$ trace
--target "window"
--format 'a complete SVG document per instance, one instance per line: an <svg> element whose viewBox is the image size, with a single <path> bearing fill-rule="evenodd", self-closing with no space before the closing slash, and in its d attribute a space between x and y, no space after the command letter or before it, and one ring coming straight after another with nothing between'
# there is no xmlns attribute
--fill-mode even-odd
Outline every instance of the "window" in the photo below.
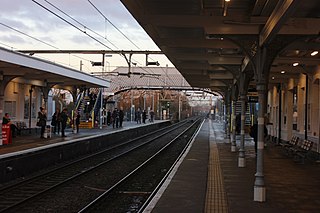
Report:
<svg viewBox="0 0 320 213"><path fill-rule="evenodd" d="M5 113L9 113L9 114L11 118L15 118L16 116L16 101L5 101L4 106L4 111Z"/></svg>

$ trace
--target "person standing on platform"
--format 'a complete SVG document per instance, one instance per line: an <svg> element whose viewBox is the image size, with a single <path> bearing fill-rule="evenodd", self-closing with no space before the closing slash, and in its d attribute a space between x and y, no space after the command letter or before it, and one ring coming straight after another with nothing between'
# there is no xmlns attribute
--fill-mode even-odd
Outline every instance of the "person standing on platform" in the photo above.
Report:
<svg viewBox="0 0 320 213"><path fill-rule="evenodd" d="M124 116L123 108L121 107L120 106L119 115L119 127L122 128L122 127Z"/></svg>
<svg viewBox="0 0 320 213"><path fill-rule="evenodd" d="M119 112L117 108L115 108L112 114L112 118L113 128L116 128L114 127L118 128L119 126Z"/></svg>
<svg viewBox="0 0 320 213"><path fill-rule="evenodd" d="M110 126L111 122L111 113L110 109L108 109L107 114L107 125Z"/></svg>
<svg viewBox="0 0 320 213"><path fill-rule="evenodd" d="M66 107L65 110L64 108L61 114L61 131L62 135L60 136L65 137L66 137L65 132L66 127L68 118L67 111Z"/></svg>
<svg viewBox="0 0 320 213"><path fill-rule="evenodd" d="M77 112L75 123L76 123L76 130L78 134L79 132L80 118L80 112Z"/></svg>
<svg viewBox="0 0 320 213"><path fill-rule="evenodd" d="M137 124L141 124L141 112L140 108L138 108L135 114L135 119L137 123Z"/></svg>
<svg viewBox="0 0 320 213"><path fill-rule="evenodd" d="M146 122L147 115L146 110L143 110L142 115L142 121L144 125Z"/></svg>
<svg viewBox="0 0 320 213"><path fill-rule="evenodd" d="M255 153L257 156L257 145L258 141L257 143L258 135L258 125L259 124L255 123L250 127L250 132L249 134L254 140ZM268 134L268 131L265 125L264 126L264 136L265 138Z"/></svg>
<svg viewBox="0 0 320 213"><path fill-rule="evenodd" d="M149 121L152 122L154 122L154 112L151 108L150 113L150 117Z"/></svg>
<svg viewBox="0 0 320 213"><path fill-rule="evenodd" d="M3 118L2 125L10 125L10 129L11 131L12 137L15 137L15 133L16 131L20 133L20 129L14 124L12 123L10 118L9 113L5 113L4 117Z"/></svg>
<svg viewBox="0 0 320 213"><path fill-rule="evenodd" d="M41 127L41 134L40 138L44 138L45 127L46 125L47 117L45 111L46 110L42 107L40 107L40 111L38 113L38 119L37 126Z"/></svg>
<svg viewBox="0 0 320 213"><path fill-rule="evenodd" d="M51 125L54 126L53 132L55 135L57 131L58 135L60 133L61 123L61 116L60 109L57 108L55 112L52 117L52 120Z"/></svg>

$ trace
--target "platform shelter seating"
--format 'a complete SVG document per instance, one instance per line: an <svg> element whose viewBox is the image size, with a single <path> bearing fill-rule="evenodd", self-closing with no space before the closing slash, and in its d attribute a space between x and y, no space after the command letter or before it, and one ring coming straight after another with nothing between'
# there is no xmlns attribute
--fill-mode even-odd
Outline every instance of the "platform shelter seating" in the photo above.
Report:
<svg viewBox="0 0 320 213"><path fill-rule="evenodd" d="M292 139L290 141L286 142L284 142L280 143L280 144L285 152L287 156L288 154L289 156L292 147L294 147L298 146L299 141L299 137L295 136L292 136Z"/></svg>
<svg viewBox="0 0 320 213"><path fill-rule="evenodd" d="M290 148L291 152L293 153L294 159L297 162L304 163L305 160L310 152L311 152L313 145L314 142L309 140L304 140L300 146L295 146Z"/></svg>

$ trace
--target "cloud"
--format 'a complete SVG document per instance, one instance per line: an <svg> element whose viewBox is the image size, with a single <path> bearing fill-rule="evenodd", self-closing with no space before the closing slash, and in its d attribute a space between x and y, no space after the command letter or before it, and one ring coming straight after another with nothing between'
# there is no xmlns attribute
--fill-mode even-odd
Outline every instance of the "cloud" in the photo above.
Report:
<svg viewBox="0 0 320 213"><path fill-rule="evenodd" d="M26 44L31 43L29 42L25 39L19 36L13 35L0 35L0 41L7 43L22 44Z"/></svg>
<svg viewBox="0 0 320 213"><path fill-rule="evenodd" d="M5 8L0 12L0 22L19 30L29 35L61 49L109 49L90 38L81 31L85 30L89 34L93 36L112 49L121 49L126 50L133 49L137 49L131 42L115 29L112 25L113 24L121 31L142 50L154 50L158 48L122 4L120 0L89 0L113 23L111 25L106 19L86 0L46 0L59 8L87 27L83 27L50 5L44 0L35 0L59 15L80 29L80 31L57 17L30 0L1 0L1 8ZM18 49L51 49L53 48L33 39L0 25L0 45L8 45ZM108 41L90 32L88 28L93 30L109 40ZM120 62L125 61L122 57ZM116 47L112 46L111 41Z"/></svg>

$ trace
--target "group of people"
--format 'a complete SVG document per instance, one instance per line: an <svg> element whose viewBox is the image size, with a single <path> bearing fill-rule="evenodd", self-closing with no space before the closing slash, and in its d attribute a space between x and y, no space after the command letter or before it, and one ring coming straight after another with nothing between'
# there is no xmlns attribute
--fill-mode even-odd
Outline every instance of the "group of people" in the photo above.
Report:
<svg viewBox="0 0 320 213"><path fill-rule="evenodd" d="M113 128L122 128L123 126L124 113L122 108L120 108L120 111L118 108L114 108L113 112L111 113L110 109L107 114L107 124L110 125L112 123Z"/></svg>
<svg viewBox="0 0 320 213"><path fill-rule="evenodd" d="M61 130L61 137L66 137L65 130L67 126L67 122L69 118L66 107L61 113L60 109L56 109L56 110L52 116L51 124L53 127L53 134L60 134ZM113 128L123 128L124 112L121 106L121 109L115 108L111 113L110 109L107 113L107 126L112 124ZM37 126L41 128L40 138L44 138L45 129L47 124L47 117L46 110L42 107L40 107L40 111L38 112L37 121ZM10 125L10 128L13 136L15 136L16 132L20 132L19 128L14 124L11 121L9 114L6 112L3 118L2 124L6 124ZM145 110L141 111L139 107L135 114L135 120L138 124L142 122L146 124L147 114ZM77 134L79 132L80 118L80 113L76 113L75 125ZM154 113L152 109L150 112L150 117L149 121L152 122L154 121Z"/></svg>
<svg viewBox="0 0 320 213"><path fill-rule="evenodd" d="M121 128L123 124L124 116L124 112L122 106L119 110L116 106L113 111L109 110L107 111L106 122L109 127L112 123L113 128ZM136 120L137 124L146 123L147 115L147 114L146 110L141 111L141 110L142 109L138 108L135 113L135 122ZM149 121L152 122L154 122L154 111L152 110L150 110L150 117Z"/></svg>
<svg viewBox="0 0 320 213"><path fill-rule="evenodd" d="M141 124L141 120L142 118L142 123L144 123L145 125L147 117L147 113L146 110L141 111L141 110L139 107L135 113L135 122L136 120L137 124ZM154 112L151 108L150 113L150 117L149 121L152 122L154 121Z"/></svg>
<svg viewBox="0 0 320 213"><path fill-rule="evenodd" d="M56 134L56 133L60 134L60 129L61 131L61 135L62 137L66 137L65 132L65 130L67 126L68 116L67 109L65 108L61 113L59 108L55 112L52 117L51 124L53 127L53 133ZM44 108L42 107L40 107L40 111L38 113L38 117L37 126L41 127L41 133L40 138L44 138L44 134L47 121L47 116Z"/></svg>

